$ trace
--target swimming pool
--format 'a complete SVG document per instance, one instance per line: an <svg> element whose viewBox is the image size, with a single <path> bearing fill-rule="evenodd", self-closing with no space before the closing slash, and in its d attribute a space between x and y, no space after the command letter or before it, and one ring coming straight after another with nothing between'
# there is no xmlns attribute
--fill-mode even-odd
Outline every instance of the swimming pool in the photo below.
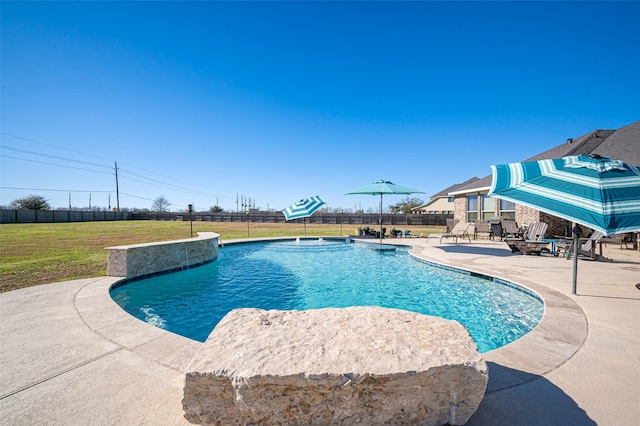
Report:
<svg viewBox="0 0 640 426"><path fill-rule="evenodd" d="M475 276L445 269L414 259L405 248L387 254L369 250L367 244L338 241L303 240L301 241L260 242L228 245L220 249L218 258L209 264L183 271L130 282L112 289L111 297L129 313L151 324L199 341L204 341L221 318L232 309L243 307L267 309L311 309L327 307L378 306L403 309L459 321L466 327L483 353L510 343L533 329L541 319L544 308L541 300L515 286L495 282L488 277Z"/></svg>

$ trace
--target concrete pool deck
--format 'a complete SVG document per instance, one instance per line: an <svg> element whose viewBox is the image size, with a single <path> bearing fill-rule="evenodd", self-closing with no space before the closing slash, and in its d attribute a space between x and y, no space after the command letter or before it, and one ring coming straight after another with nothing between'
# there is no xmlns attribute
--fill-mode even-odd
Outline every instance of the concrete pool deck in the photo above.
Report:
<svg viewBox="0 0 640 426"><path fill-rule="evenodd" d="M635 424L640 416L640 291L634 286L640 282L640 252L605 246L605 255L614 259L613 263L580 260L578 270L578 295L571 295L572 262L550 256L513 255L505 243L482 240L455 244L448 242L439 245L433 240L415 238L386 241L413 245L412 254L426 260L501 278L524 285L542 296L548 306L543 320L535 330L516 342L483 355L489 364L490 383L480 407L467 425L548 425L553 424L608 425ZM109 297L108 288L120 278L101 277L43 285L0 294L0 425L66 424L153 425L189 425L184 418L181 404L184 370L201 344L151 326L126 314Z"/></svg>

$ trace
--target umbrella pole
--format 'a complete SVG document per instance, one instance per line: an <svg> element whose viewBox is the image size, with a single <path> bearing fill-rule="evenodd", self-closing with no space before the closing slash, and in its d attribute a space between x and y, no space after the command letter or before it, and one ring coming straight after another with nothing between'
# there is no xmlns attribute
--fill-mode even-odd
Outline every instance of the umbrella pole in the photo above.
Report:
<svg viewBox="0 0 640 426"><path fill-rule="evenodd" d="M381 192L380 197L380 231L379 246L381 249L382 241L382 208L383 204L382 197L383 199L383 195Z"/></svg>
<svg viewBox="0 0 640 426"><path fill-rule="evenodd" d="M579 238L581 230L577 224L573 229L573 234L574 240L573 247L574 251L573 256L573 273L572 290L572 294L576 295L577 287L577 278L578 256L578 250Z"/></svg>
<svg viewBox="0 0 640 426"><path fill-rule="evenodd" d="M304 235L306 238L306 217L303 218L304 230Z"/></svg>

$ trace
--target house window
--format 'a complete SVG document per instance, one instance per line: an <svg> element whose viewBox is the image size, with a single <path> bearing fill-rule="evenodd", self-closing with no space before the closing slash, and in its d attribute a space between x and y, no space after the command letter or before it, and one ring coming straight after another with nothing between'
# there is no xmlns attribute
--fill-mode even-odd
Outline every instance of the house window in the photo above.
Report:
<svg viewBox="0 0 640 426"><path fill-rule="evenodd" d="M486 220L491 218L491 217L495 216L495 199L483 193L482 198L482 218Z"/></svg>
<svg viewBox="0 0 640 426"><path fill-rule="evenodd" d="M467 196L467 221L469 222L473 222L478 219L478 196L476 195L470 195L472 196Z"/></svg>
<svg viewBox="0 0 640 426"><path fill-rule="evenodd" d="M515 203L510 201L504 200L501 199L499 205L500 212L500 216L507 217L511 220L515 220Z"/></svg>
<svg viewBox="0 0 640 426"><path fill-rule="evenodd" d="M454 203L455 199L455 197L451 196L452 197L448 197L448 202L450 203Z"/></svg>

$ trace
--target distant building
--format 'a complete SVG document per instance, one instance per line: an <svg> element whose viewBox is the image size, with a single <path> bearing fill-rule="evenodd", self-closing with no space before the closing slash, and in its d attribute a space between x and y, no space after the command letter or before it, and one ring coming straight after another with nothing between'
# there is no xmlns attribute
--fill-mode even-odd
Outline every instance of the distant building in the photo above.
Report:
<svg viewBox="0 0 640 426"><path fill-rule="evenodd" d="M506 217L516 221L520 225L533 222L546 222L549 226L547 235L564 235L566 228L566 221L535 209L506 201L486 196L492 184L492 174L480 179L476 179L465 185L449 191L447 195L454 198L454 205L453 210L454 218L462 221L473 222L479 219L488 219L494 216ZM622 161L633 165L640 166L640 120L617 130L594 130L577 138L570 138L566 142L540 154L521 161L535 161L575 155L597 154Z"/></svg>
<svg viewBox="0 0 640 426"><path fill-rule="evenodd" d="M454 197L448 194L471 184L480 178L474 177L464 182L453 185L430 197L429 201L411 209L412 213L419 214L453 214L454 208Z"/></svg>

